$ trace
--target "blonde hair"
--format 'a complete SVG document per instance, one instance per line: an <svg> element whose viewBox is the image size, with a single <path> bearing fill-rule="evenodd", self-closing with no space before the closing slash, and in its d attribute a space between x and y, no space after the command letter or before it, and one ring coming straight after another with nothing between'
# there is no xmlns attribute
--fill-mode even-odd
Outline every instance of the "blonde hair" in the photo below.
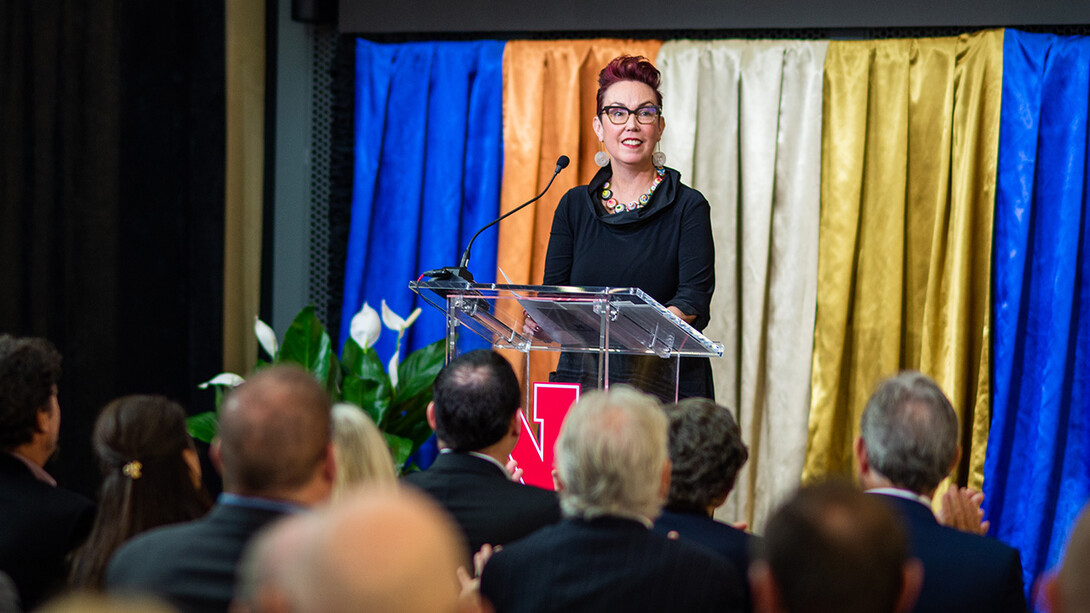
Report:
<svg viewBox="0 0 1090 613"><path fill-rule="evenodd" d="M340 498L349 490L361 484L389 486L396 484L396 472L392 458L384 436L379 430L372 419L359 407L346 403L337 403L332 410L332 423L334 451L337 468L333 495L334 501Z"/></svg>

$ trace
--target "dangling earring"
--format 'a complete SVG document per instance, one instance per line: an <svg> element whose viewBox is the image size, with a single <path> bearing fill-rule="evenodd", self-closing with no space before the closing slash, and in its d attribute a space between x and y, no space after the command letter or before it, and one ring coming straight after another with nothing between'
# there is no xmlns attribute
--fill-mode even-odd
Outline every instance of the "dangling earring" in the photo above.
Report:
<svg viewBox="0 0 1090 613"><path fill-rule="evenodd" d="M656 144L656 150L652 156L652 162L655 167L660 168L665 166L666 160L666 155L658 149L660 145Z"/></svg>
<svg viewBox="0 0 1090 613"><path fill-rule="evenodd" d="M610 160L609 155L602 148L602 144L600 141L600 150L595 154L594 159L595 164L599 167L604 167L610 164Z"/></svg>

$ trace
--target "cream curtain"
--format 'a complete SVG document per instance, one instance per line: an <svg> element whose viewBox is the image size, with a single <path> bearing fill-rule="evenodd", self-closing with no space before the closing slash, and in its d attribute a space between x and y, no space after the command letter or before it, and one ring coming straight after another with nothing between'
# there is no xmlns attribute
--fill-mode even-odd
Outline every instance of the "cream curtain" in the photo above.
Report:
<svg viewBox="0 0 1090 613"><path fill-rule="evenodd" d="M253 321L258 314L260 299L264 150L265 60L265 3L260 0L233 0L226 3L226 166L225 209L224 311L223 335L224 370L244 374L249 372L256 362L256 339L253 334Z"/></svg>
<svg viewBox="0 0 1090 613"><path fill-rule="evenodd" d="M958 410L962 426L963 461L958 479L980 489L989 421L989 368L990 258L1002 81L1003 31L991 30L958 37L905 40L832 42L826 60L819 293L815 331L809 445L803 479L854 473L851 447L865 403L878 381L903 369L917 369L935 378Z"/></svg>
<svg viewBox="0 0 1090 613"><path fill-rule="evenodd" d="M681 171L683 181L702 192L711 204L716 253L716 288L707 336L726 345L724 357L713 361L717 401L734 410L751 453L731 496L716 515L727 521L746 521L758 532L772 507L798 486L806 448L811 356L816 295L821 157L822 77L827 41L670 41L662 44L657 63L662 72L666 129L661 144L668 165Z"/></svg>

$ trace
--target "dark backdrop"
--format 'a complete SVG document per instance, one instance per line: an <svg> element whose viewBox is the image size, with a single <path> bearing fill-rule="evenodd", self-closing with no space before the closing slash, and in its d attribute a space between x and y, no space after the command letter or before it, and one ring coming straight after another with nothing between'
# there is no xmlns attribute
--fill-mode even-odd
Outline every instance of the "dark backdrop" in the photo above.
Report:
<svg viewBox="0 0 1090 613"><path fill-rule="evenodd" d="M0 332L49 337L63 354L61 454L47 467L65 485L91 495L99 480L88 440L97 411L110 399L127 393L161 393L182 402L192 413L212 407L211 393L196 390L196 384L216 374L222 362L222 290L224 174L224 12L222 0L151 2L139 0L9 0L0 4L0 297Z"/></svg>

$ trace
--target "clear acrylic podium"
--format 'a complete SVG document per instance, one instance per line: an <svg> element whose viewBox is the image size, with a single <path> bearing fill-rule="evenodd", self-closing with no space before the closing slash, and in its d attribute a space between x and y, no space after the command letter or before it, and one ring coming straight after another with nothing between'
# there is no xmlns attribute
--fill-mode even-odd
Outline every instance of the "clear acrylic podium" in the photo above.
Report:
<svg viewBox="0 0 1090 613"><path fill-rule="evenodd" d="M610 357L618 355L652 356L662 360L672 360L673 390L676 398L681 357L722 357L723 345L709 339L686 323L641 290L629 288L470 284L456 278L447 280L424 279L410 283L410 288L430 304L447 315L447 362L454 358L458 334L463 327L481 337L497 349L511 349L526 353L532 351L573 352L597 358L597 387L607 389L610 384ZM538 326L533 333L524 330L527 316Z"/></svg>

